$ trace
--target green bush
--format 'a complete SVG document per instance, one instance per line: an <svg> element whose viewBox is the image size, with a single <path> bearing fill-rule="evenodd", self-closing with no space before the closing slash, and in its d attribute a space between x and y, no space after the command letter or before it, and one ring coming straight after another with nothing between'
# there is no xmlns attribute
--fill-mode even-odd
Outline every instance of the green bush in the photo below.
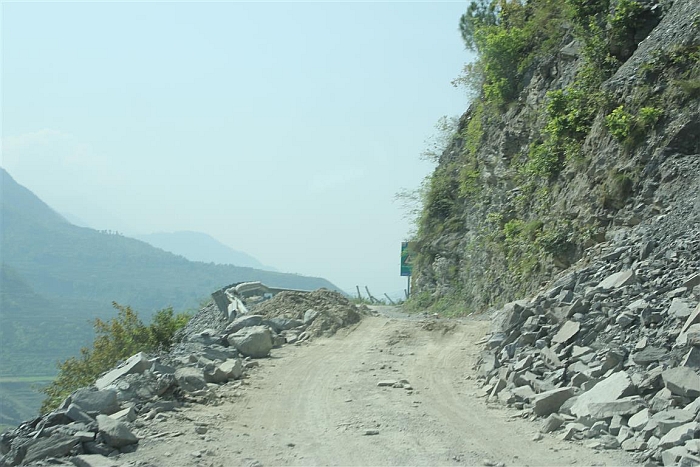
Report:
<svg viewBox="0 0 700 467"><path fill-rule="evenodd" d="M42 390L46 397L42 404L41 412L45 413L54 409L71 393L78 388L91 385L104 372L112 368L119 362L141 351L151 351L167 349L173 344L175 332L186 325L191 316L184 313L174 314L172 308L162 309L155 314L150 325L146 326L139 318L137 313L128 306L122 306L114 302L113 306L118 312L117 317L107 322L97 319L93 323L96 335L92 349L83 347L79 358L73 357L58 364L59 373L55 380Z"/></svg>
<svg viewBox="0 0 700 467"><path fill-rule="evenodd" d="M633 115L626 111L623 105L621 105L616 108L608 115L605 118L606 126L613 137L619 141L625 141L630 135L634 121Z"/></svg>

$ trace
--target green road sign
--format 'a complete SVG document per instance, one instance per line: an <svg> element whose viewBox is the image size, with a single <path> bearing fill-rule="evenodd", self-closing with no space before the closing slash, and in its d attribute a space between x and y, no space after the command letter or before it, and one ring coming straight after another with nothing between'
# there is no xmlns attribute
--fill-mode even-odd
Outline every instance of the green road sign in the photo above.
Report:
<svg viewBox="0 0 700 467"><path fill-rule="evenodd" d="M402 242L401 247L401 276L412 276L412 264L413 250L414 242Z"/></svg>

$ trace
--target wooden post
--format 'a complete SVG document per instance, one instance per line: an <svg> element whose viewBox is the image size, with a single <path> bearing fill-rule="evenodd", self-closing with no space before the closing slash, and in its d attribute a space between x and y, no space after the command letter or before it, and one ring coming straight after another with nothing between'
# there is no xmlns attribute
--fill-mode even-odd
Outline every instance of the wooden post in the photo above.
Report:
<svg viewBox="0 0 700 467"><path fill-rule="evenodd" d="M368 286L365 286L366 291L370 301L373 303L377 303L378 301L377 299L372 296L368 288Z"/></svg>
<svg viewBox="0 0 700 467"><path fill-rule="evenodd" d="M360 300L362 300L362 297L360 291L359 286L356 285L357 293L359 301Z"/></svg>
<svg viewBox="0 0 700 467"><path fill-rule="evenodd" d="M391 305L396 305L396 304L385 292L384 295L387 299Z"/></svg>

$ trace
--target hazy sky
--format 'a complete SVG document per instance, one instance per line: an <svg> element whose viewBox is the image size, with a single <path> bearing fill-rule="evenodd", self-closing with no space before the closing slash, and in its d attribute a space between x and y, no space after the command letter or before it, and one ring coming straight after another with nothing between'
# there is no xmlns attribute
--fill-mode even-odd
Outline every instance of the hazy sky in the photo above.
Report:
<svg viewBox="0 0 700 467"><path fill-rule="evenodd" d="M375 295L402 292L406 279L399 276L399 248L411 226L395 197L398 190L416 187L432 167L418 158L441 115L459 116L467 107L466 94L450 84L470 57L459 38L458 22L467 2L385 3L22 3L2 2L2 164L12 176L61 213L75 215L93 228L117 230L127 234L185 230L202 231L283 271L325 277L347 291L367 284Z"/></svg>

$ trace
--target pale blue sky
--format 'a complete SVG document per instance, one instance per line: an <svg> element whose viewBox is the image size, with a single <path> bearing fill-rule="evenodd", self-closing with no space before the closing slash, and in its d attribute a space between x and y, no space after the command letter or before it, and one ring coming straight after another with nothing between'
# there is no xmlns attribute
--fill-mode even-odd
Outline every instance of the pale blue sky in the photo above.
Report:
<svg viewBox="0 0 700 467"><path fill-rule="evenodd" d="M347 291L367 284L375 295L396 294L406 286L399 274L399 247L410 226L394 196L400 189L416 187L432 167L418 158L441 115L459 116L467 107L466 94L450 84L470 57L459 38L458 22L467 2L325 3L22 3L2 2L2 164L12 176L60 212L75 215L94 228L133 233L184 230L202 231L283 271L325 277Z"/></svg>

